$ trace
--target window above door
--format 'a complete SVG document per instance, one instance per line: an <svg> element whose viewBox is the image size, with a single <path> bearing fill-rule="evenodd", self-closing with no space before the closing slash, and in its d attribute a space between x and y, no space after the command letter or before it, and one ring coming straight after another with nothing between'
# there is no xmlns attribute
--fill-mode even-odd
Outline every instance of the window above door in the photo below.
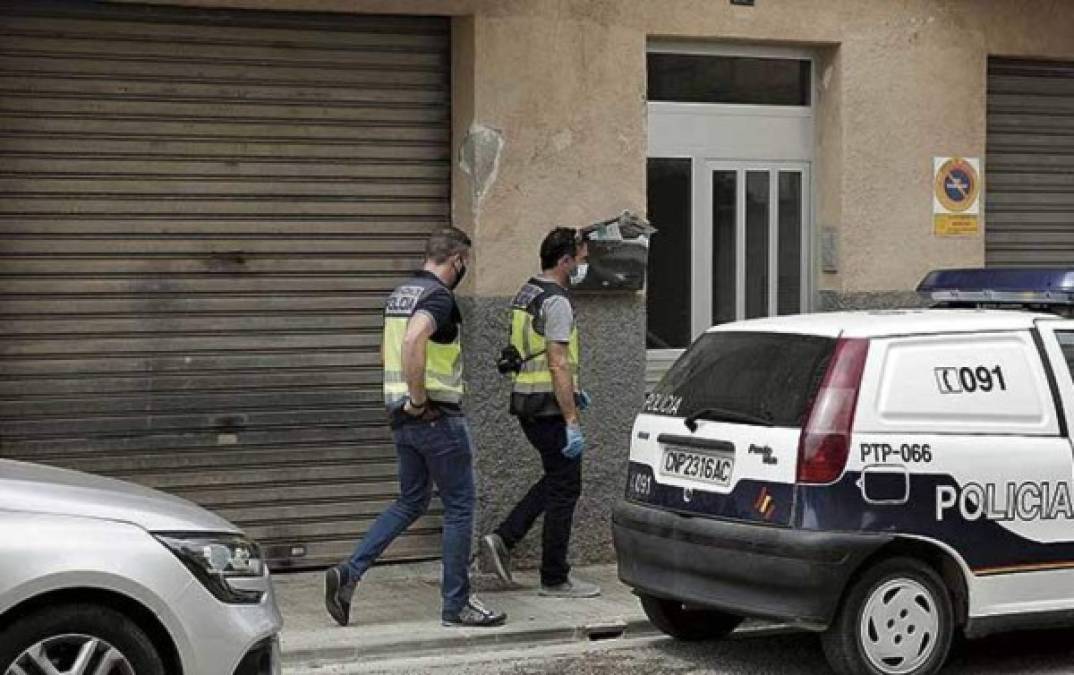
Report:
<svg viewBox="0 0 1074 675"><path fill-rule="evenodd" d="M811 61L804 59L772 58L652 52L647 57L648 101L695 103L806 106L811 105Z"/></svg>

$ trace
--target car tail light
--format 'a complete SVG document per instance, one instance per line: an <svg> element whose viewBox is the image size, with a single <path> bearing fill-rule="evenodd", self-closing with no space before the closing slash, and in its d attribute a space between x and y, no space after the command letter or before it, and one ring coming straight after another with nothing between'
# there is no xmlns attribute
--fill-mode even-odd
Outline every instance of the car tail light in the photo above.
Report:
<svg viewBox="0 0 1074 675"><path fill-rule="evenodd" d="M869 344L868 339L839 339L813 403L799 441L797 479L799 483L821 484L835 482L844 472L850 449L850 440L863 371Z"/></svg>

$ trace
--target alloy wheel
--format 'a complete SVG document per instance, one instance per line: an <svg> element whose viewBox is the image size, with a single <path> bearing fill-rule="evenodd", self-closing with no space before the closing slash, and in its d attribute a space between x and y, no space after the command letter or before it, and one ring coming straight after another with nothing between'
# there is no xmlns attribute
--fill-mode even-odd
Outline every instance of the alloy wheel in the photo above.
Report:
<svg viewBox="0 0 1074 675"><path fill-rule="evenodd" d="M46 638L31 647L18 656L5 672L5 675L136 675L130 662L122 652L103 640L85 635L69 634Z"/></svg>
<svg viewBox="0 0 1074 675"><path fill-rule="evenodd" d="M939 643L940 613L932 593L923 585L911 579L898 578L887 581L873 590L864 605L860 620L860 640L864 654L872 666L886 675L902 675L913 672L928 660Z"/></svg>

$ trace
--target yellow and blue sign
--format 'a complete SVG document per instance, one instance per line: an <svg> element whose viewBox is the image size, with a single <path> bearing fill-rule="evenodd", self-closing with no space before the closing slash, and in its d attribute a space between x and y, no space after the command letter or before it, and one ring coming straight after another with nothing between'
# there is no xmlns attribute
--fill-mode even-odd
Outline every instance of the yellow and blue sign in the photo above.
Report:
<svg viewBox="0 0 1074 675"><path fill-rule="evenodd" d="M933 211L934 233L938 236L956 236L977 235L980 231L979 221L981 188L979 158L947 157L935 157L934 161L933 200Z"/></svg>

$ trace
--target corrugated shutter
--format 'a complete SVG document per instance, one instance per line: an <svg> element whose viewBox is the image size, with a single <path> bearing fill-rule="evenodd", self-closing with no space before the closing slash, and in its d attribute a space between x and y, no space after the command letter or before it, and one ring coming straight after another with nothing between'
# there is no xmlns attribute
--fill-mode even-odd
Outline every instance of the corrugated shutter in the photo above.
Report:
<svg viewBox="0 0 1074 675"><path fill-rule="evenodd" d="M995 266L1037 266L1074 265L1074 63L1015 60L994 58L989 60L988 89L985 218L987 264Z"/></svg>
<svg viewBox="0 0 1074 675"><path fill-rule="evenodd" d="M189 498L238 523L267 546L278 567L332 562L343 556L397 492L395 456L381 409L379 350L382 299L406 271L418 266L425 234L449 220L449 25L445 19L204 11L81 3L0 2L0 456L49 463L128 479ZM388 555L397 559L438 555L440 518L436 512L418 522Z"/></svg>

